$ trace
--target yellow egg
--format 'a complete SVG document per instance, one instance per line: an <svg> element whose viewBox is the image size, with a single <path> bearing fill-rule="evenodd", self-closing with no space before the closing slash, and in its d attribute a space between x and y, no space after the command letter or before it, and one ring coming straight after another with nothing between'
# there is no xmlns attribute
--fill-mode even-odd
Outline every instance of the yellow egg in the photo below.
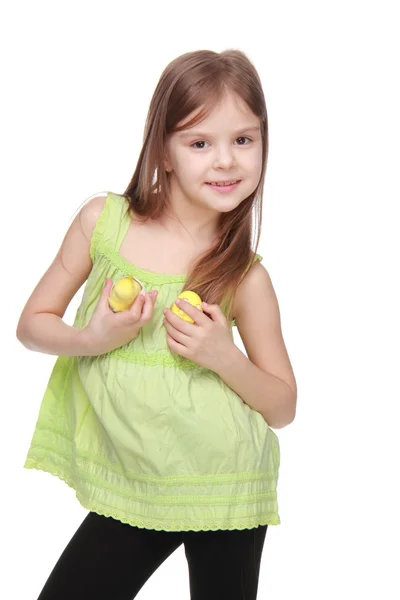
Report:
<svg viewBox="0 0 400 600"><path fill-rule="evenodd" d="M202 312L203 312L202 301L199 295L192 291L188 290L179 294L178 298L186 299L188 302ZM174 303L171 307L171 311L178 316L183 320L194 324L194 320L186 313L182 310Z"/></svg>
<svg viewBox="0 0 400 600"><path fill-rule="evenodd" d="M114 312L119 312L129 310L137 296L141 293L145 293L144 287L139 280L130 275L120 279L114 284L109 297L109 305Z"/></svg>

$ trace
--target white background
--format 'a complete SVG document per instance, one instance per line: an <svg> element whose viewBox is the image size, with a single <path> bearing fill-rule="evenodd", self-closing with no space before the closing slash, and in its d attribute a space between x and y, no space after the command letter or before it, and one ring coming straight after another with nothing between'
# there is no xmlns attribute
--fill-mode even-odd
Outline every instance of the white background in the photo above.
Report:
<svg viewBox="0 0 400 600"><path fill-rule="evenodd" d="M1 597L13 600L36 599L59 555L87 513L64 483L48 474L22 469L41 401L55 357L26 350L14 336L18 318L32 290L53 259L78 207L91 195L105 190L124 191L138 159L148 104L163 68L179 54L192 50L237 48L246 52L261 76L267 103L270 132L270 152L265 189L263 231L259 251L272 278L280 304L283 333L298 383L297 417L293 424L276 432L281 443L281 465L278 492L281 525L268 527L260 573L258 598L323 600L365 598L399 599L400 585L396 573L399 563L399 358L398 221L400 140L399 23L395 16L396 2L315 1L177 2L7 1L1 5L1 266L2 362L1 417ZM189 599L187 566L182 545L155 573L136 597L141 599ZM71 324L82 293L82 288L69 307L64 320Z"/></svg>

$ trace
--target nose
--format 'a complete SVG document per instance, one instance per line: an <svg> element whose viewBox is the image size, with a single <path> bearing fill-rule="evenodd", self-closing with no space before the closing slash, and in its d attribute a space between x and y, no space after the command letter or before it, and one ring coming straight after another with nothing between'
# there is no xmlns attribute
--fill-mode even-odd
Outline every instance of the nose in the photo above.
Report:
<svg viewBox="0 0 400 600"><path fill-rule="evenodd" d="M218 169L228 169L234 164L235 160L234 154L231 146L227 147L228 146L221 146L216 149L215 154L213 160L213 168Z"/></svg>

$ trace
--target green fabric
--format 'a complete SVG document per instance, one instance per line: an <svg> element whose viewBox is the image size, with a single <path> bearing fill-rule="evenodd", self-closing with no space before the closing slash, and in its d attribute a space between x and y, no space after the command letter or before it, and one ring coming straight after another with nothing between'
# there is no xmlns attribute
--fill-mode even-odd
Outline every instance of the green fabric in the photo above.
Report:
<svg viewBox="0 0 400 600"><path fill-rule="evenodd" d="M261 524L278 525L277 485L280 460L279 440L258 412L252 409L216 374L170 351L167 344L162 310L173 303L183 287L185 275L162 275L138 268L117 253L130 223L126 202L122 196L108 193L105 206L96 224L91 243L92 268L73 325L84 328L93 313L106 277L116 280L129 274L137 276L148 290L159 289L152 321L145 324L136 340L112 352L96 357L57 357L45 390L32 440L24 466L45 471L59 477L75 490L78 501L87 509L142 528L171 531L253 528Z"/></svg>

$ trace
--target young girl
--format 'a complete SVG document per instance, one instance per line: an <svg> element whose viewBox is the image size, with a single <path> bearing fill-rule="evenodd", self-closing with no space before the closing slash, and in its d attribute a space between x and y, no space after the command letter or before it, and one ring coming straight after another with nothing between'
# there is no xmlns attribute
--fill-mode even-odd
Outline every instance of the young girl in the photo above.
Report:
<svg viewBox="0 0 400 600"><path fill-rule="evenodd" d="M256 599L259 570L267 526L280 524L276 491L280 461L279 441L272 428L281 428L294 421L297 397L296 383L281 332L279 308L270 276L251 247L253 208L260 222L268 146L267 110L260 80L252 62L239 50L219 52L205 51L188 52L172 61L163 72L151 101L142 148L133 177L124 194L110 193L90 198L73 221L55 258L30 297L18 322L17 337L28 349L58 356L47 386L25 466L57 475L76 491L77 500L90 511L58 561L40 595L39 599L131 600L157 568L175 549L184 544L192 600ZM131 274L146 288L127 311L113 313L109 303L112 284ZM182 290L194 290L202 299L201 311L187 302L180 303L181 316L170 310ZM69 302L87 280L73 326L66 325L62 319ZM243 354L233 341L232 327L236 324L248 355Z"/></svg>

